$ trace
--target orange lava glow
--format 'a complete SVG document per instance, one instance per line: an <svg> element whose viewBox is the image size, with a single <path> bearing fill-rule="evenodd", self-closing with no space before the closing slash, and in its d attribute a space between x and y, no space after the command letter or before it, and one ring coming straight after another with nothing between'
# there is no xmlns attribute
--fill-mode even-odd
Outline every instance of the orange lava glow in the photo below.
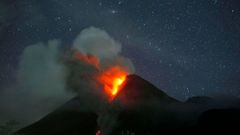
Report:
<svg viewBox="0 0 240 135"><path fill-rule="evenodd" d="M104 71L100 75L98 79L104 86L104 91L109 95L110 95L111 98L114 98L117 94L121 88L122 85L125 80L128 73L119 66L114 66Z"/></svg>
<svg viewBox="0 0 240 135"><path fill-rule="evenodd" d="M125 80L127 75L129 73L120 66L116 65L106 69L102 70L100 68L100 62L98 58L96 56L88 54L83 54L80 52L74 52L73 56L74 58L90 65L92 65L96 67L100 71L98 77L97 75L97 79L104 87L104 92L110 97L110 101L115 97L121 88L122 85Z"/></svg>
<svg viewBox="0 0 240 135"><path fill-rule="evenodd" d="M96 57L92 55L88 54L83 54L79 52L75 52L74 55L75 58L88 64L93 65L97 68L99 67L99 59Z"/></svg>

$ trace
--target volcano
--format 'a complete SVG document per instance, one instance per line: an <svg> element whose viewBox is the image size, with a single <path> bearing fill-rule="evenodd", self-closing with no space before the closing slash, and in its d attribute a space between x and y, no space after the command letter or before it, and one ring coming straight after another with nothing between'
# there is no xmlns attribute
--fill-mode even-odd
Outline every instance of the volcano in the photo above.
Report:
<svg viewBox="0 0 240 135"><path fill-rule="evenodd" d="M160 90L152 84L149 82L136 75L128 75L128 76L123 87L115 98L115 100L119 100L124 107L125 108L134 108L138 106L144 105L149 106L154 105L150 103L158 102L159 104L168 103L178 102L177 100L169 96L161 90Z"/></svg>
<svg viewBox="0 0 240 135"><path fill-rule="evenodd" d="M129 134L132 133L136 135L149 135L166 134L193 133L199 130L205 131L201 128L208 124L208 117L214 116L220 112L218 110L208 113L209 108L205 108L194 103L185 102L181 102L169 96L149 82L145 80L137 75L128 75L125 80L123 86L116 96L112 99L113 104L118 104L121 108L119 113L117 116L117 124L111 132L110 135L121 135L125 133ZM20 129L17 133L27 135L95 135L99 129L97 121L98 114L86 108L88 108L79 97L75 97L57 109L38 121L24 128ZM235 122L239 122L240 115L240 111L232 109L233 110L221 110L221 118L217 119L221 124L225 122L220 120L225 117L228 121L228 116L231 115L231 118L238 118L236 119L232 119L227 124L235 126ZM226 115L223 114L227 111ZM224 129L230 129L226 127Z"/></svg>

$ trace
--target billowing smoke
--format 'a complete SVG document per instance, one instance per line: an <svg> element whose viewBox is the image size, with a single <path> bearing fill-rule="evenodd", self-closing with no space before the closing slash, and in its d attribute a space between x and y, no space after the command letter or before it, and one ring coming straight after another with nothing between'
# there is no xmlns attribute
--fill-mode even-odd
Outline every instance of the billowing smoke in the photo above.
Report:
<svg viewBox="0 0 240 135"><path fill-rule="evenodd" d="M111 37L103 30L94 27L90 27L90 28L85 29L78 35L73 44L73 49L75 49L84 54L89 54L95 56L100 60L101 68L103 69L113 65L119 65L129 72L131 73L134 72L134 67L132 63L129 59L124 57L120 55L122 47L120 43L116 41Z"/></svg>
<svg viewBox="0 0 240 135"><path fill-rule="evenodd" d="M114 57L118 57L118 56L121 51L121 45L113 39L104 31L100 29L92 27L85 29L80 33L76 39L73 44L73 48L85 54L91 54L101 59L102 60Z"/></svg>

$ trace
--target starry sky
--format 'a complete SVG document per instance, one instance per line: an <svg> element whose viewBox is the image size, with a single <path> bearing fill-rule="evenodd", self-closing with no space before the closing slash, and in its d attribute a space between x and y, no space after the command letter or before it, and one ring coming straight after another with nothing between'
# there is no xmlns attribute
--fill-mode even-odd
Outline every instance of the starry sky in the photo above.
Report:
<svg viewBox="0 0 240 135"><path fill-rule="evenodd" d="M82 29L90 26L94 26L105 30L115 39L122 43L122 54L128 57L133 61L137 74L148 80L171 96L184 100L191 96L220 94L229 95L240 96L240 4L239 0L140 0L37 0L0 0L0 87L2 88L16 81L16 77L20 56L23 51L27 46L40 42L46 42L51 39L60 39L66 47L72 43L72 42Z"/></svg>

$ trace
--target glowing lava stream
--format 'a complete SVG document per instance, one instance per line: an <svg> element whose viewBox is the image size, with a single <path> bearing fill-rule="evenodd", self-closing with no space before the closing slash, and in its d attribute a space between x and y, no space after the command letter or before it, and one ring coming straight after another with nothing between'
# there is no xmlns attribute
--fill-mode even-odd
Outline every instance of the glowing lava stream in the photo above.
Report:
<svg viewBox="0 0 240 135"><path fill-rule="evenodd" d="M124 81L126 80L126 76L129 74L119 66L114 66L109 68L108 69L103 71L99 76L98 79L101 84L103 84L104 88L104 92L109 96L109 98L110 104L114 98L121 89L123 86ZM101 129L98 129L98 132L97 130L96 135L101 135Z"/></svg>
<svg viewBox="0 0 240 135"><path fill-rule="evenodd" d="M125 76L121 76L123 77L115 78L113 80L113 84L112 95L116 95L118 92L121 85L124 81L125 80Z"/></svg>
<svg viewBox="0 0 240 135"><path fill-rule="evenodd" d="M106 93L106 94L110 96L110 101L115 97L121 88L123 83L125 80L128 73L120 67L118 66L114 66L106 70L102 73L100 75L98 79L104 86L104 90Z"/></svg>

